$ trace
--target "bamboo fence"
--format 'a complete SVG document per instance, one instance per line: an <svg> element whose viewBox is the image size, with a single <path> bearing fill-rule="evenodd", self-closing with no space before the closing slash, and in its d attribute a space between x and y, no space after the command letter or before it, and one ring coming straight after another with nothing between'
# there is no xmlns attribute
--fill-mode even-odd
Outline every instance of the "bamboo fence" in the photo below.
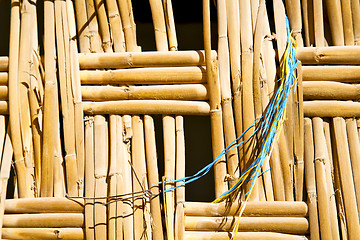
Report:
<svg viewBox="0 0 360 240"><path fill-rule="evenodd" d="M273 0L203 0L202 4L203 50L182 50L177 38L176 21L178 13L171 0L149 0L154 31L156 50L143 52L138 44L137 17L130 0L21 1L11 0L9 57L0 57L0 223L0 239L154 239L158 240L225 239L358 239L360 235L360 149L360 86L359 50L360 38L360 3L355 0ZM292 37L297 41L297 57L302 63L293 71L297 79L296 88L289 94L284 121L271 153L262 166L262 173L256 182L248 203L244 204L245 196L252 186L246 182L235 196L221 203L188 202L182 182L165 181L185 178L185 167L192 164L186 160L186 115L202 115L210 118L212 150L213 159L207 159L208 164L217 158L229 144L251 139L223 154L214 165L214 195L218 197L233 186L256 157L259 139L252 124L267 110L277 88L287 45L287 17ZM162 137L155 125L153 115L162 115ZM5 199L11 186L14 193L13 199ZM164 146L157 146L157 137L163 138ZM238 220L238 235L232 233ZM158 158L160 150L165 153L163 159ZM164 172L159 172L159 165L164 165ZM9 176L13 165L15 176ZM249 128L242 138L237 137Z"/></svg>

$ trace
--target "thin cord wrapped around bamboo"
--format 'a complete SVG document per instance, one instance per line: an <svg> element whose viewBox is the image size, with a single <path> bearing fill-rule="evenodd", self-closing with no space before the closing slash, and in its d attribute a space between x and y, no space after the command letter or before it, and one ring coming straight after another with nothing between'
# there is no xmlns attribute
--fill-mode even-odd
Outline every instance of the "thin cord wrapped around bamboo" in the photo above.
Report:
<svg viewBox="0 0 360 240"><path fill-rule="evenodd" d="M118 7L117 2L116 0L109 0L107 1L106 2L106 8L108 15L111 34L111 38L112 42L108 44L112 45L115 52L124 52L125 50L125 39L122 24Z"/></svg>
<svg viewBox="0 0 360 240"><path fill-rule="evenodd" d="M316 81L311 82L303 82L304 92L304 99L307 100L352 100L356 101L356 100L360 99L360 85L356 84L350 84L334 82Z"/></svg>
<svg viewBox="0 0 360 240"><path fill-rule="evenodd" d="M326 1L327 11L328 15L332 17L329 18L329 25L330 25L332 41L333 45L338 46L343 46L344 44L344 34L341 34L344 32L343 25L340 0L328 0Z"/></svg>
<svg viewBox="0 0 360 240"><path fill-rule="evenodd" d="M343 28L344 33L345 45L354 45L353 25L352 19L351 6L351 0L342 0L341 3L342 17L344 29Z"/></svg>
<svg viewBox="0 0 360 240"><path fill-rule="evenodd" d="M99 25L100 34L102 42L102 47L105 53L106 52L113 52L112 47L112 43L111 39L110 34L109 24L107 16L105 9L105 5L104 1L98 0L94 0L95 2L95 7L98 19Z"/></svg>
<svg viewBox="0 0 360 240"><path fill-rule="evenodd" d="M304 115L310 117L340 117L338 116L347 117L359 117L360 115L360 103L356 102L348 101L332 101L334 100L328 101L317 100L315 101L305 101L304 104Z"/></svg>
<svg viewBox="0 0 360 240"><path fill-rule="evenodd" d="M159 180L156 146L155 135L154 122L152 117L148 115L144 115L144 120L145 148L146 156L147 172L148 176L149 188L155 196L159 193L159 186L154 184L159 182ZM155 197L150 200L150 206L151 214L153 218L153 233L152 235L153 239L157 239L162 240L164 237L162 225L161 208L160 201L159 197Z"/></svg>
<svg viewBox="0 0 360 240"><path fill-rule="evenodd" d="M204 51L194 51L189 50L185 51L178 51L166 52L162 51L154 52L151 51L147 52L127 52L115 53L79 54L79 63L81 69L92 69L115 68L117 69L122 68L149 67L170 67L193 66L201 66L205 65L205 55ZM216 59L217 55L216 51L211 51L211 59L214 60Z"/></svg>
<svg viewBox="0 0 360 240"><path fill-rule="evenodd" d="M179 85L169 85L147 86L129 86L125 87L105 86L81 86L82 93L82 97L83 101L105 101L128 100L188 100L192 101L197 100L208 100L207 86L203 84L183 84ZM7 87L0 86L0 101L2 97L6 98L7 94Z"/></svg>
<svg viewBox="0 0 360 240"><path fill-rule="evenodd" d="M79 42L80 52L90 52L90 43L89 38L90 36L88 30L88 22L87 24L88 19L86 7L86 0L75 0L74 3L75 4L76 16L77 30L79 38Z"/></svg>
<svg viewBox="0 0 360 240"><path fill-rule="evenodd" d="M315 147L315 165L317 161L322 161L324 165L325 169L325 180L327 187L327 195L321 197L319 188L317 188L319 193L318 197L319 201L319 205L321 203L321 199L325 198L328 203L327 204L329 208L329 213L331 229L332 239L340 239L339 234L337 215L336 203L335 198L335 194L332 179L332 165L328 154L328 150L324 133L323 122L322 118L313 118L314 139ZM321 224L321 217L320 222Z"/></svg>
<svg viewBox="0 0 360 240"><path fill-rule="evenodd" d="M98 30L98 26L96 13L94 4L94 0L85 0L86 2L86 7L87 15L88 19L86 24L88 27L88 37L90 41L90 52L94 52L99 53L97 52L102 52L101 41Z"/></svg>
<svg viewBox="0 0 360 240"><path fill-rule="evenodd" d="M303 70L304 81L330 81L351 82L359 82L360 78L360 67L356 66L305 66L304 65Z"/></svg>
<svg viewBox="0 0 360 240"><path fill-rule="evenodd" d="M247 203L247 204L242 216L255 217L265 217L269 216L276 217L286 217L290 216L295 217L306 217L308 214L308 208L306 203L302 202L280 201L267 201L263 202L257 201L251 201ZM236 215L240 210L241 205L237 202L230 205L226 203L213 203L191 202L185 202L185 215L190 216L229 216Z"/></svg>
<svg viewBox="0 0 360 240"><path fill-rule="evenodd" d="M316 184L314 162L315 157L314 152L314 144L312 126L312 122L310 118L304 118L304 148L305 176L305 180L307 195L307 202L309 211L308 216L309 214L310 235L311 239L317 240L320 239L319 224L318 213Z"/></svg>
<svg viewBox="0 0 360 240"><path fill-rule="evenodd" d="M309 64L329 64L358 65L360 62L358 56L360 53L360 49L355 46L335 46L333 47L306 47L297 49L297 57L304 65Z"/></svg>
<svg viewBox="0 0 360 240"><path fill-rule="evenodd" d="M114 70L102 71L96 71L84 70L80 72L81 83L84 84L150 84L170 84L193 83L202 83L206 82L205 69L201 67L169 67L167 68L151 68L147 69L143 68L131 69Z"/></svg>
<svg viewBox="0 0 360 240"><path fill-rule="evenodd" d="M265 239L270 240L304 240L309 239L305 236L300 236L291 234L287 234L268 232L238 232L234 240L246 239L249 240L261 240ZM229 238L229 233L225 232L199 231L189 231L185 233L185 239L188 240L215 240L213 239L222 240L228 240Z"/></svg>
<svg viewBox="0 0 360 240"><path fill-rule="evenodd" d="M351 1L351 9L353 26L354 36L354 45L359 45L360 39L360 4L358 1L352 0Z"/></svg>
<svg viewBox="0 0 360 240"><path fill-rule="evenodd" d="M107 196L107 183L106 181L108 169L108 129L107 122L104 116L100 115L96 115L94 118L94 165L95 185L93 186L95 189L95 197L99 197L102 198ZM107 239L107 216L107 210L105 205L106 201L105 199L98 199L94 201L94 227L95 239Z"/></svg>
<svg viewBox="0 0 360 240"><path fill-rule="evenodd" d="M3 228L2 239L27 240L35 239L42 240L54 240L59 238L66 240L84 240L84 233L82 228Z"/></svg>
<svg viewBox="0 0 360 240"><path fill-rule="evenodd" d="M207 102L193 101L162 100L129 100L127 101L119 101L97 102L84 102L83 104L84 112L91 115L96 114L159 114L189 115L210 115L210 107ZM1 112L1 106L0 108L0 114Z"/></svg>
<svg viewBox="0 0 360 240"><path fill-rule="evenodd" d="M347 139L345 119L338 117L333 119L334 135L337 148L338 161L336 166L339 170L340 176L341 188L343 193L343 197L345 210L346 223L347 223L348 236L349 240L356 239L360 234L359 215L357 209L355 191L353 178L353 174L351 168L351 164L349 151L349 147Z"/></svg>
<svg viewBox="0 0 360 240"><path fill-rule="evenodd" d="M292 234L304 235L308 233L309 227L308 222L306 218L298 217L240 217L239 231L252 231L256 232L260 231L271 232L285 233ZM237 217L203 217L185 216L185 227L186 231L231 231L235 222L237 221Z"/></svg>

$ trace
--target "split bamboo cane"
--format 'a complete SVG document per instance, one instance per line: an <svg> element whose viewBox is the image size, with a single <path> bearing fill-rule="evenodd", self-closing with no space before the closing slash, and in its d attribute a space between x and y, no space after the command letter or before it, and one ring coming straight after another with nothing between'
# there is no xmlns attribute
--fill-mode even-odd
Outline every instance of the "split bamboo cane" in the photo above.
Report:
<svg viewBox="0 0 360 240"><path fill-rule="evenodd" d="M357 57L360 51L357 46L337 46L333 47L312 47L298 48L297 53L297 58L304 64L329 64L358 65L360 61Z"/></svg>
<svg viewBox="0 0 360 240"><path fill-rule="evenodd" d="M341 3L342 17L344 29L343 28L344 33L345 45L354 45L354 41L353 26L351 8L351 1L349 0L342 0Z"/></svg>
<svg viewBox="0 0 360 240"><path fill-rule="evenodd" d="M349 239L356 239L359 234L360 229L358 213L357 209L355 192L353 179L353 175L351 170L351 166L349 150L349 146L347 140L346 127L344 118L334 118L333 121L335 141L336 142L338 158L337 157L338 162L336 167L339 169L340 176L341 188L343 193L343 197L345 210L345 215L347 224L348 236Z"/></svg>
<svg viewBox="0 0 360 240"><path fill-rule="evenodd" d="M54 240L59 238L66 240L84 240L84 234L82 228L4 228L2 237L6 239L25 240L35 239L42 240Z"/></svg>
<svg viewBox="0 0 360 240"><path fill-rule="evenodd" d="M234 240L246 239L249 240L261 240L265 239L270 240L304 240L309 239L305 236L300 236L291 234L287 234L268 232L238 232ZM188 240L215 240L213 239L221 240L225 240L229 239L229 234L226 232L222 232L202 231L204 232L198 231L189 231L185 233L185 239Z"/></svg>
<svg viewBox="0 0 360 240"><path fill-rule="evenodd" d="M105 9L105 5L104 1L98 0L94 0L95 2L95 7L98 19L100 34L102 42L102 47L105 53L106 52L113 52L112 47L112 43L111 39L110 34L109 24Z"/></svg>
<svg viewBox="0 0 360 240"><path fill-rule="evenodd" d="M151 214L153 218L153 232L152 236L154 240L157 239L162 240L164 237L162 225L161 209L160 200L158 196L159 192L159 187L153 184L160 182L159 181L156 146L155 135L154 122L152 117L148 115L144 115L144 126L146 154L146 158L147 170L148 176L149 188L155 196L150 199Z"/></svg>

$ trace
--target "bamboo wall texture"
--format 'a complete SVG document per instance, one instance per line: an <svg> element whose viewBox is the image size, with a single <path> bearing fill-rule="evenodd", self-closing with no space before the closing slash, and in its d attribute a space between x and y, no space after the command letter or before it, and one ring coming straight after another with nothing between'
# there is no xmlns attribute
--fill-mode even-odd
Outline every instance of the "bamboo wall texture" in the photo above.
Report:
<svg viewBox="0 0 360 240"><path fill-rule="evenodd" d="M202 17L203 49L182 50L176 30L177 6L170 0L150 0L148 10L152 17L156 51L142 51L136 26L137 18L131 0L58 0L42 2L11 0L8 57L0 57L0 187L1 239L169 239L327 239L358 239L360 235L359 215L360 203L360 146L359 63L360 5L358 0L272 0L204 0L197 14ZM212 149L202 149L198 151L211 151L214 159L246 129L251 128L238 142L253 136L254 129L249 126L265 112L277 87L287 42L286 15L298 46L297 55L301 63L294 72L298 80L296 88L289 97L285 120L271 154L262 167L263 174L259 177L240 220L239 232L235 237L232 233L251 183L246 183L235 197L221 203L187 202L185 187L164 181L185 178L185 167L192 164L185 156L187 137L185 115L202 115L210 119ZM219 159L214 166L214 195L218 197L234 185L239 177L253 162L257 138L233 149ZM163 146L158 146L154 115L161 115ZM14 199L5 200L7 190L13 187ZM11 165L16 175L10 179ZM162 192L175 186L181 186L175 190ZM159 165L164 165L164 171L159 171ZM157 157L163 152L163 159Z"/></svg>

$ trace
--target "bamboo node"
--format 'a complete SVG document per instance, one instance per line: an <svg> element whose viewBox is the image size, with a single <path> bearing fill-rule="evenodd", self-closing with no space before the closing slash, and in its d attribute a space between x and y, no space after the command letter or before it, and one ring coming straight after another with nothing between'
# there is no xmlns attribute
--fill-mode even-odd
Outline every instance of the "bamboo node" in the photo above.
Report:
<svg viewBox="0 0 360 240"><path fill-rule="evenodd" d="M315 157L314 164L317 160L318 161L325 165L325 157L317 157L316 159Z"/></svg>

